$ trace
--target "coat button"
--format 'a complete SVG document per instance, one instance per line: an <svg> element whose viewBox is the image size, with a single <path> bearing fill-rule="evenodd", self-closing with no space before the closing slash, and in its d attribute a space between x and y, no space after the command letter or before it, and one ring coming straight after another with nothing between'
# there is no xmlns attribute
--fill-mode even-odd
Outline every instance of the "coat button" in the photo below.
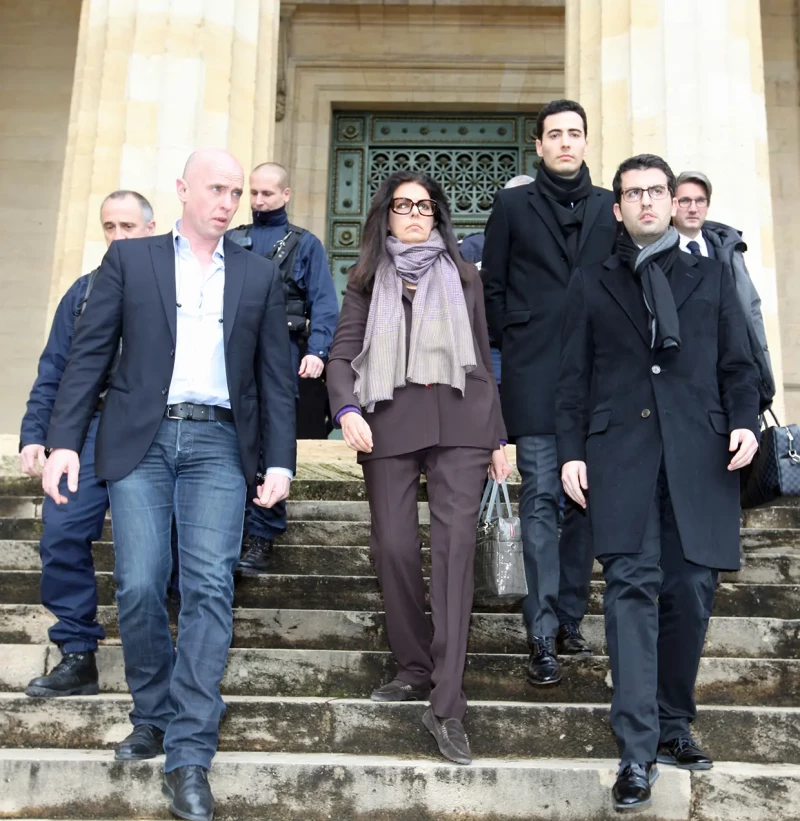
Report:
<svg viewBox="0 0 800 821"><path fill-rule="evenodd" d="M641 413L641 417L646 419L647 418L651 415L651 411L649 409L645 408L646 409L643 409Z"/></svg>
<svg viewBox="0 0 800 821"><path fill-rule="evenodd" d="M658 375L656 374L660 374L661 370L660 366L656 365L653 365L651 369L652 373Z"/></svg>
<svg viewBox="0 0 800 821"><path fill-rule="evenodd" d="M163 394L161 395L166 395L168 392L169 391L165 388L166 389L162 389L161 393Z"/></svg>
<svg viewBox="0 0 800 821"><path fill-rule="evenodd" d="M174 357L175 351L173 348L170 352L170 356L173 357Z"/></svg>

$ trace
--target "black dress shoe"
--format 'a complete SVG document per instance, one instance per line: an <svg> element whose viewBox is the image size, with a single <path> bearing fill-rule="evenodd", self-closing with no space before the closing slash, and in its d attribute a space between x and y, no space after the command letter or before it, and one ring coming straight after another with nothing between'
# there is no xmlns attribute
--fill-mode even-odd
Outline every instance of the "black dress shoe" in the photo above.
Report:
<svg viewBox="0 0 800 821"><path fill-rule="evenodd" d="M153 725L147 724L141 724L135 726L132 732L118 744L115 750L115 760L142 760L154 758L164 752L164 732Z"/></svg>
<svg viewBox="0 0 800 821"><path fill-rule="evenodd" d="M651 802L651 787L659 775L655 761L645 763L623 763L618 771L617 778L612 790L615 808L619 811L635 811L648 806Z"/></svg>
<svg viewBox="0 0 800 821"><path fill-rule="evenodd" d="M208 781L208 774L206 768L196 765L191 765L178 768L164 775L162 793L171 799L170 810L175 816L186 821L212 821L215 809L215 802Z"/></svg>
<svg viewBox="0 0 800 821"><path fill-rule="evenodd" d="M427 701L431 689L423 687L417 687L397 679L395 679L390 682L378 688L371 693L370 699L377 702Z"/></svg>
<svg viewBox="0 0 800 821"><path fill-rule="evenodd" d="M257 537L247 537L244 543L245 547L244 552L237 565L235 572L248 576L256 576L269 572L270 561L273 545L273 540Z"/></svg>
<svg viewBox="0 0 800 821"><path fill-rule="evenodd" d="M578 623L572 622L568 622L560 625L556 639L556 646L559 654L568 655L592 655L592 651L586 640L582 634Z"/></svg>
<svg viewBox="0 0 800 821"><path fill-rule="evenodd" d="M561 674L555 652L553 638L535 637L531 644L531 652L528 663L527 680L530 684L538 686L558 684L561 680Z"/></svg>
<svg viewBox="0 0 800 821"><path fill-rule="evenodd" d="M435 738L440 751L444 757L458 764L465 765L471 764L472 758L467 735L460 720L453 718L440 719L433 713L433 708L429 707L423 715L422 722Z"/></svg>
<svg viewBox="0 0 800 821"><path fill-rule="evenodd" d="M691 736L686 736L659 744L657 759L658 763L673 765L682 769L695 771L700 770L707 770L713 768L713 760L702 750Z"/></svg>
<svg viewBox="0 0 800 821"><path fill-rule="evenodd" d="M27 696L45 698L79 695L95 695L99 693L98 674L94 651L88 651L79 653L65 653L57 666L47 675L35 678L28 684L25 692Z"/></svg>

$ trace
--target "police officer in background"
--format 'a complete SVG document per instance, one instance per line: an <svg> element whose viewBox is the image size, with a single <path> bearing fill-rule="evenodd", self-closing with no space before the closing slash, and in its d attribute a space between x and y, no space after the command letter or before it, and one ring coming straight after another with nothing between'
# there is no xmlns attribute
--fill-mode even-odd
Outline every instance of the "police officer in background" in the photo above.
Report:
<svg viewBox="0 0 800 821"><path fill-rule="evenodd" d="M300 379L317 380L322 376L338 318L338 304L326 255L320 240L309 231L289 223L286 207L291 197L287 170L277 163L268 162L258 165L250 174L249 185L253 222L230 231L229 238L255 253L273 260L279 267L287 300L287 322L289 326L294 370ZM248 576L266 572L274 538L286 531L286 507L283 501L269 509L254 505L251 492L248 497L244 529L243 555L236 570ZM325 438L325 414L326 401L324 385L320 391L302 390L298 379L297 396L301 399L297 438ZM308 417L303 413L307 405L315 407L313 430L300 422ZM321 397L321 403L316 402L317 392Z"/></svg>
<svg viewBox="0 0 800 821"><path fill-rule="evenodd" d="M59 506L46 495L43 504L43 532L40 544L42 571L40 592L42 604L58 619L49 631L49 637L62 651L62 660L48 675L34 678L29 684L25 694L35 697L54 697L74 695L93 695L98 693L98 674L95 657L98 641L105 638L104 628L97 622L97 592L92 555L92 542L101 538L105 517L109 504L106 484L94 473L94 446L100 414L99 405L88 430L80 461L79 490L74 493L68 492L66 475L62 482L62 494L70 498L69 504ZM39 476L45 463L45 441L54 404L71 346L73 335L82 315L99 269L77 279L63 297L56 311L47 344L39 360L38 371L21 425L20 460L22 471L33 478ZM152 235L155 228L152 207L146 198L134 191L118 190L108 195L102 203L100 214L106 245L112 241Z"/></svg>

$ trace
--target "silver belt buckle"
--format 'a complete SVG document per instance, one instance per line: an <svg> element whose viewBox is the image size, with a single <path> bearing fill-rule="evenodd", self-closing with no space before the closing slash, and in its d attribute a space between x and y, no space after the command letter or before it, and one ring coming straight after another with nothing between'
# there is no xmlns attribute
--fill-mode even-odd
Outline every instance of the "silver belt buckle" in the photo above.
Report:
<svg viewBox="0 0 800 821"><path fill-rule="evenodd" d="M168 405L167 408L167 413L166 417L167 419L176 420L180 420L184 417L174 416L171 413L171 411L172 405Z"/></svg>

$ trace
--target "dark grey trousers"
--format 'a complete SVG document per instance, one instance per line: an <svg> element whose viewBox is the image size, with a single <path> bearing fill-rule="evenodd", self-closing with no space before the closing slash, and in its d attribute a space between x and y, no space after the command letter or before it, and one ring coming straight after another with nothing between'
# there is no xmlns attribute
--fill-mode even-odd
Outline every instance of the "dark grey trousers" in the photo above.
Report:
<svg viewBox="0 0 800 821"><path fill-rule="evenodd" d="M689 734L690 726L696 715L694 687L709 620L713 607L718 571L685 561L665 476L662 470L647 523L641 553L600 556L606 583L604 602L606 631L614 688L611 710L611 724L616 735L622 762L649 762L656 758L658 744Z"/></svg>
<svg viewBox="0 0 800 821"><path fill-rule="evenodd" d="M389 643L398 667L397 678L415 686L432 686L430 702L437 717L463 719L467 704L462 688L474 584L474 558L481 491L491 457L490 451L476 448L433 448L414 453L365 461L362 465L371 513L370 547L382 591ZM427 616L418 519L417 498L421 473L426 474L431 526L431 569L430 592L431 620Z"/></svg>
<svg viewBox="0 0 800 821"><path fill-rule="evenodd" d="M522 479L520 494L520 514L526 575L529 593L522 606L529 641L535 636L554 637L560 624L581 621L587 609L594 556L588 516L567 498L561 538L558 534L558 518L562 487L559 477L555 435L538 435L519 437L516 442L517 463Z"/></svg>

